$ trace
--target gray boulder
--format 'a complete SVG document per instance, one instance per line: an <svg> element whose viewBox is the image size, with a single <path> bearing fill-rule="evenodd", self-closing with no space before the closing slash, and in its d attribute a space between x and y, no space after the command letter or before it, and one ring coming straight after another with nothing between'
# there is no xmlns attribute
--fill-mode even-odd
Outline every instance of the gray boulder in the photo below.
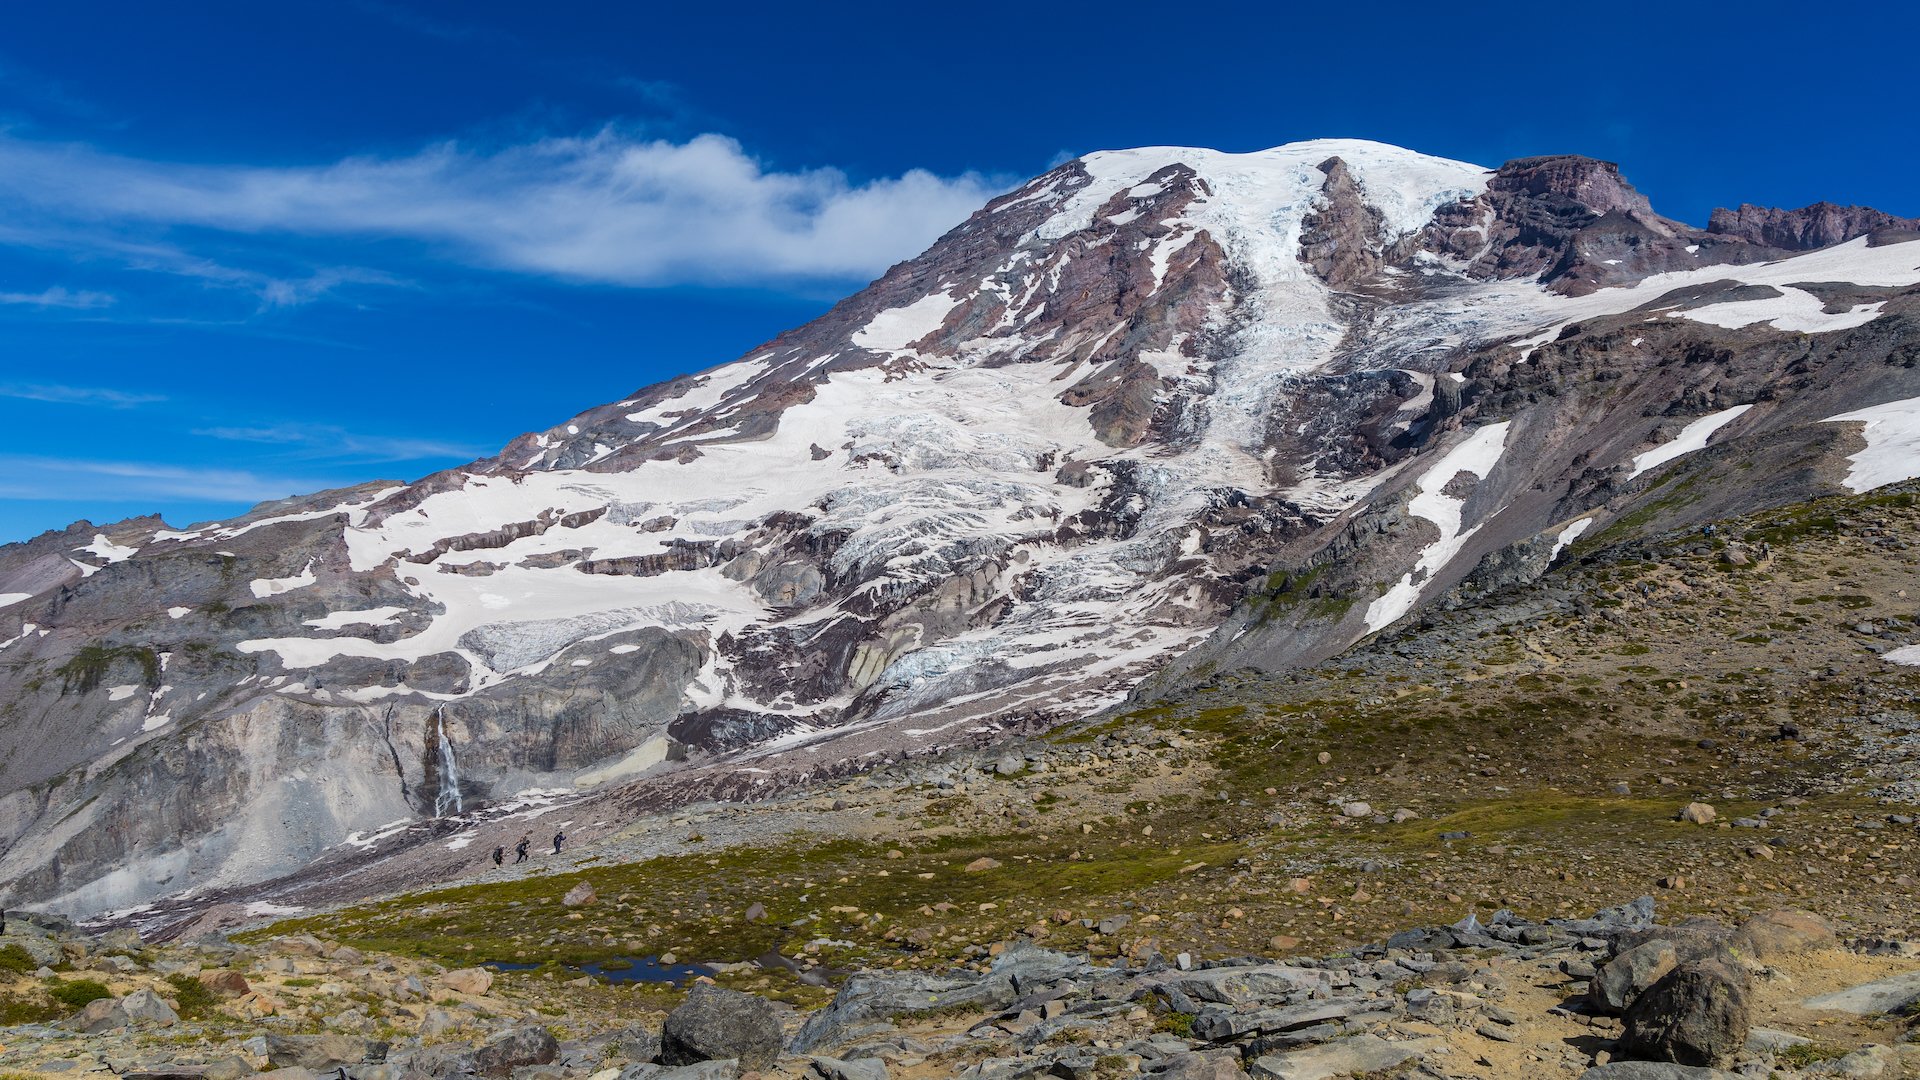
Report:
<svg viewBox="0 0 1920 1080"><path fill-rule="evenodd" d="M1621 1061L1593 1067L1582 1073L1578 1080L1739 1080L1738 1075L1716 1069L1681 1065L1663 1062Z"/></svg>
<svg viewBox="0 0 1920 1080"><path fill-rule="evenodd" d="M120 1001L120 1006L130 1022L151 1024L159 1026L169 1026L178 1022L179 1017L175 1010L163 999L152 991L144 989L128 995Z"/></svg>
<svg viewBox="0 0 1920 1080"><path fill-rule="evenodd" d="M498 1034L464 1058L465 1071L492 1078L504 1078L512 1075L515 1069L526 1066L551 1064L558 1055L558 1041L546 1028L536 1025L523 1025Z"/></svg>
<svg viewBox="0 0 1920 1080"><path fill-rule="evenodd" d="M1806 999L1802 1004L1809 1009L1844 1012L1862 1016L1896 1012L1920 1001L1920 972L1913 972L1844 989Z"/></svg>
<svg viewBox="0 0 1920 1080"><path fill-rule="evenodd" d="M1679 965L1679 958L1673 945L1665 940L1651 940L1627 950L1599 969L1589 988L1588 1003L1596 1011L1608 1015L1620 1015L1646 990Z"/></svg>
<svg viewBox="0 0 1920 1080"><path fill-rule="evenodd" d="M270 1033L264 1036L268 1064L275 1068L303 1068L319 1072L345 1065L357 1065L377 1057L383 1058L385 1047L381 1045L376 1055L374 1044L365 1039L345 1034L305 1035L289 1035Z"/></svg>
<svg viewBox="0 0 1920 1080"><path fill-rule="evenodd" d="M772 1065L782 1052L783 1031L771 1004L759 997L702 983L695 986L684 1003L669 1013L662 1031L661 1063L670 1066L692 1065L707 1061L734 1059L747 1069L763 1069Z"/></svg>
<svg viewBox="0 0 1920 1080"><path fill-rule="evenodd" d="M1616 1050L1622 1057L1697 1066L1724 1066L1745 1046L1752 1025L1746 971L1718 958L1689 961L1667 974L1634 1001L1625 1014L1625 1025Z"/></svg>
<svg viewBox="0 0 1920 1080"><path fill-rule="evenodd" d="M15 934L10 931L4 938L0 938L0 944L19 947L38 965L51 966L61 963L65 960L64 951L58 942L39 934Z"/></svg>
<svg viewBox="0 0 1920 1080"><path fill-rule="evenodd" d="M825 1057L814 1057L811 1062L815 1072L824 1080L888 1080L889 1074L884 1062L876 1058L840 1059Z"/></svg>
<svg viewBox="0 0 1920 1080"><path fill-rule="evenodd" d="M1012 976L1004 971L986 976L944 975L916 972L860 973L846 979L830 1005L810 1016L791 1042L790 1051L801 1054L837 1043L877 1023L897 1016L963 1006L989 1011L1009 1005L1017 997Z"/></svg>
<svg viewBox="0 0 1920 1080"><path fill-rule="evenodd" d="M1368 1074L1393 1068L1421 1057L1425 1051L1439 1044L1438 1040L1392 1042L1371 1034L1363 1034L1297 1050L1259 1057L1250 1063L1248 1072L1260 1080L1324 1080L1328 1078Z"/></svg>
<svg viewBox="0 0 1920 1080"><path fill-rule="evenodd" d="M1179 1053L1169 1058L1165 1068L1157 1074L1160 1080L1245 1080L1247 1074L1231 1056L1221 1054Z"/></svg>
<svg viewBox="0 0 1920 1080"><path fill-rule="evenodd" d="M655 1067L658 1071L652 1073L646 1080L737 1080L741 1075L740 1063L731 1059L705 1061L689 1065L666 1068Z"/></svg>
<svg viewBox="0 0 1920 1080"><path fill-rule="evenodd" d="M119 1001L109 998L101 998L88 1003L75 1015L61 1022L66 1029L85 1034L95 1034L127 1026L130 1021Z"/></svg>

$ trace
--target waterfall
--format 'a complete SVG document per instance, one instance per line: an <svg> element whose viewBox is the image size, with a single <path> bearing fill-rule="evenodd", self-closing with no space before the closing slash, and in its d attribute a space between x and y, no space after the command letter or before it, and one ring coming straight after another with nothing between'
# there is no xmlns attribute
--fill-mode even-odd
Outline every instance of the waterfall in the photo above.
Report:
<svg viewBox="0 0 1920 1080"><path fill-rule="evenodd" d="M462 805L454 748L447 735L444 717L436 712L437 757L439 777L434 804L435 817L445 817L462 813Z"/></svg>

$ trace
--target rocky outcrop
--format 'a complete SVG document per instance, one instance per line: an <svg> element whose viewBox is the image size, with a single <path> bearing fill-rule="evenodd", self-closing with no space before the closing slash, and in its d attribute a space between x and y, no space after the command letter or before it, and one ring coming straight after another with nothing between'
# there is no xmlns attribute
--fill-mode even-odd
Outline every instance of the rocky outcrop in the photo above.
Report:
<svg viewBox="0 0 1920 1080"><path fill-rule="evenodd" d="M1920 218L1903 218L1868 207L1841 206L1828 202L1819 202L1797 210L1762 207L1744 203L1735 209L1717 208L1712 212L1707 230L1711 234L1737 239L1753 245L1785 251L1810 251L1866 236L1892 241L1920 236Z"/></svg>
<svg viewBox="0 0 1920 1080"><path fill-rule="evenodd" d="M1335 156L1319 164L1318 169L1327 176L1322 189L1324 207L1302 218L1301 258L1321 278L1337 288L1351 285L1374 276L1385 262L1382 252L1385 240L1381 212L1366 202L1364 194L1344 161Z"/></svg>

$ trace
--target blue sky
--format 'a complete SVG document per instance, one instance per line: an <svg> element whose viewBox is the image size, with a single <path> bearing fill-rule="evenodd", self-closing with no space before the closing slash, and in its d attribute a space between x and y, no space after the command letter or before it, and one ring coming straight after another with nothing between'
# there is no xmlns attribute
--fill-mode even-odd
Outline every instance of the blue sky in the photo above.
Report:
<svg viewBox="0 0 1920 1080"><path fill-rule="evenodd" d="M1371 138L1489 165L1537 153L1580 152L1615 160L1663 213L1703 225L1711 207L1746 201L1795 207L1822 198L1920 215L1910 78L1885 42L1913 40L1920 18L1903 5L1828 5L1813 29L1800 7L1749 5L1723 17L1706 5L1129 5L673 5L461 2L89 3L10 5L0 39L0 542L67 525L160 511L175 525L236 512L262 499L376 478L413 479L671 375L720 363L810 316L924 245L996 191L1082 151L1174 143L1244 151L1313 136Z"/></svg>

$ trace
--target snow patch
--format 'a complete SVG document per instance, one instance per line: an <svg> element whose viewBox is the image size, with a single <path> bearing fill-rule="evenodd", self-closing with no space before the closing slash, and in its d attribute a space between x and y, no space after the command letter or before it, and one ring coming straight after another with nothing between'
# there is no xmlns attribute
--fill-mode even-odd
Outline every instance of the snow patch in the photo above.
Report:
<svg viewBox="0 0 1920 1080"><path fill-rule="evenodd" d="M331 612L322 617L305 621L304 625L321 629L339 629L351 626L380 626L393 624L407 609L395 606L384 606L370 609Z"/></svg>
<svg viewBox="0 0 1920 1080"><path fill-rule="evenodd" d="M1856 305L1846 312L1826 313L1822 300L1802 289L1774 286L1781 293L1777 297L1726 302L1670 313L1674 317L1682 317L1698 322L1735 329L1763 322L1777 330L1808 333L1826 333L1860 326L1878 317L1884 308L1885 301Z"/></svg>
<svg viewBox="0 0 1920 1080"><path fill-rule="evenodd" d="M96 556L103 559L110 564L127 560L137 554L138 548L116 544L103 534L96 534L89 545L76 549Z"/></svg>
<svg viewBox="0 0 1920 1080"><path fill-rule="evenodd" d="M5 593L0 595L0 609L32 598L34 594L30 593Z"/></svg>
<svg viewBox="0 0 1920 1080"><path fill-rule="evenodd" d="M1890 651L1881 655L1884 660L1900 665L1920 667L1920 645L1908 645Z"/></svg>
<svg viewBox="0 0 1920 1080"><path fill-rule="evenodd" d="M1364 619L1370 633L1394 623L1414 606L1424 589L1442 569L1446 567L1480 527L1462 528L1465 500L1443 493L1452 480L1463 471L1483 480L1500 460L1511 421L1483 426L1449 452L1417 480L1418 492L1408 504L1409 513L1433 523L1442 535L1423 550L1413 570L1369 606Z"/></svg>
<svg viewBox="0 0 1920 1080"><path fill-rule="evenodd" d="M1753 405L1746 404L1719 411L1699 418L1688 424L1673 440L1635 456L1633 460L1633 469L1628 478L1632 479L1681 456L1704 448L1715 433L1748 411Z"/></svg>
<svg viewBox="0 0 1920 1080"><path fill-rule="evenodd" d="M1920 397L1894 401L1827 418L1822 422L1860 422L1867 447L1849 458L1852 466L1843 482L1852 492L1863 492L1888 484L1920 477Z"/></svg>
<svg viewBox="0 0 1920 1080"><path fill-rule="evenodd" d="M193 609L189 607L178 606L168 608L168 614L170 618L176 620L182 618L191 613Z"/></svg>
<svg viewBox="0 0 1920 1080"><path fill-rule="evenodd" d="M896 352L908 349L912 344L939 329L945 318L959 303L958 299L946 292L936 292L902 307L886 309L876 313L868 323L852 335L851 342L860 348L883 352Z"/></svg>
<svg viewBox="0 0 1920 1080"><path fill-rule="evenodd" d="M1579 519L1566 526L1557 536L1549 556L1550 563L1567 547L1587 531L1593 524L1595 519L1589 517Z"/></svg>
<svg viewBox="0 0 1920 1080"><path fill-rule="evenodd" d="M314 562L310 560L301 573L288 578L270 579L255 579L249 584L254 597L262 599L312 585L317 584L317 576L313 571Z"/></svg>

